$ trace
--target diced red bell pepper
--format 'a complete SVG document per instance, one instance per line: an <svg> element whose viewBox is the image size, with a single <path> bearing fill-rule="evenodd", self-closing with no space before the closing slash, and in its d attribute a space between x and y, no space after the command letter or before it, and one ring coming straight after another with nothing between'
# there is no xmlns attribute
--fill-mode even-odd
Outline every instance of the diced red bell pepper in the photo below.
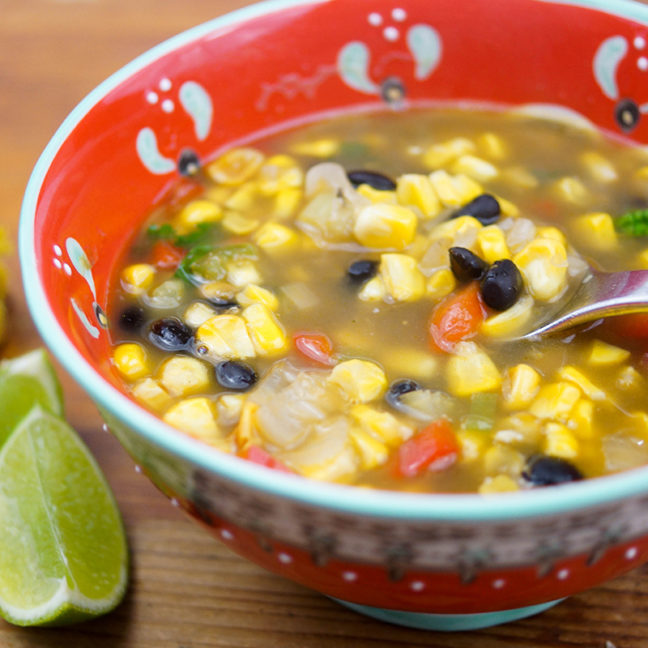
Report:
<svg viewBox="0 0 648 648"><path fill-rule="evenodd" d="M637 313L608 318L605 323L606 328L621 339L626 340L648 340L648 314L644 313Z"/></svg>
<svg viewBox="0 0 648 648"><path fill-rule="evenodd" d="M398 450L395 471L398 477L415 477L426 471L439 471L447 468L454 464L458 456L460 448L451 425L446 419L440 419L427 426L410 439L402 444Z"/></svg>
<svg viewBox="0 0 648 648"><path fill-rule="evenodd" d="M298 333L293 336L295 347L299 353L308 359L318 364L326 366L331 366L335 363L332 357L332 342L325 334L317 333Z"/></svg>
<svg viewBox="0 0 648 648"><path fill-rule="evenodd" d="M156 268L167 270L172 270L178 267L182 261L187 252L177 247L167 240L159 240L153 245L151 256L151 262Z"/></svg>
<svg viewBox="0 0 648 648"><path fill-rule="evenodd" d="M487 315L487 309L482 299L477 282L473 282L466 287L442 301L433 312L428 325L430 346L435 350L451 352L456 343L474 337Z"/></svg>
<svg viewBox="0 0 648 648"><path fill-rule="evenodd" d="M290 469L263 449L258 446L251 445L242 453L242 457L252 462L269 468L288 473L294 473Z"/></svg>

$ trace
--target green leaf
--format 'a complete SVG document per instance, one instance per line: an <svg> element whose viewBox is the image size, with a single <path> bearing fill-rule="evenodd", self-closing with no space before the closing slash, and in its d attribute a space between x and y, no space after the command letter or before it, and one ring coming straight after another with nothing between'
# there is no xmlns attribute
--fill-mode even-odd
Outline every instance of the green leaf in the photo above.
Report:
<svg viewBox="0 0 648 648"><path fill-rule="evenodd" d="M170 224L166 223L167 224L154 224L150 225L147 229L147 236L154 240L167 240L174 239L176 235L174 228Z"/></svg>
<svg viewBox="0 0 648 648"><path fill-rule="evenodd" d="M628 212L615 220L615 227L618 232L635 237L641 237L648 236L648 209L641 209Z"/></svg>
<svg viewBox="0 0 648 648"><path fill-rule="evenodd" d="M245 258L250 259L258 258L256 247L250 244L234 244L226 246L199 245L192 248L185 257L176 272L175 276L195 285L211 281L221 280L226 277L227 271L226 266L228 262Z"/></svg>
<svg viewBox="0 0 648 648"><path fill-rule="evenodd" d="M220 233L217 223L199 223L194 230L184 235L177 236L175 240L175 245L182 247L191 247L196 245L205 243L209 241L213 242L213 239Z"/></svg>
<svg viewBox="0 0 648 648"><path fill-rule="evenodd" d="M471 396L469 413L462 419L461 427L465 430L469 430L488 431L492 430L496 413L498 396L496 394L484 393L479 393Z"/></svg>

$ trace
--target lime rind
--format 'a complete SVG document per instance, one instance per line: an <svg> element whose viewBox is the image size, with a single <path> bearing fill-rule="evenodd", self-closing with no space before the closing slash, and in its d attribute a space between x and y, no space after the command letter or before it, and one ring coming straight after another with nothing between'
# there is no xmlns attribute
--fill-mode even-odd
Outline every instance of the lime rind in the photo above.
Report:
<svg viewBox="0 0 648 648"><path fill-rule="evenodd" d="M41 348L29 352L16 358L0 361L0 382L12 376L19 375L33 377L42 387L44 392L47 396L47 403L40 403L49 411L59 416L63 416L63 399L61 387L50 359L45 350Z"/></svg>
<svg viewBox="0 0 648 648"><path fill-rule="evenodd" d="M94 458L80 438L65 422L36 405L15 428L0 451L0 510L3 516L0 531L0 615L13 624L26 626L65 625L105 614L117 606L125 594L128 578L128 551L123 525L111 490Z"/></svg>

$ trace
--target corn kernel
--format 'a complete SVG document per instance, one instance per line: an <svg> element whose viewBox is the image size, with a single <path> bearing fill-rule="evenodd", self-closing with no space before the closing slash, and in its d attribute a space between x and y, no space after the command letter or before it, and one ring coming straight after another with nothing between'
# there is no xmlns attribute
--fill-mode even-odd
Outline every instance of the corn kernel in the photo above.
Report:
<svg viewBox="0 0 648 648"><path fill-rule="evenodd" d="M594 406L591 400L580 398L574 407L570 415L569 426L574 432L578 439L589 440L593 438L593 426Z"/></svg>
<svg viewBox="0 0 648 648"><path fill-rule="evenodd" d="M265 195L275 195L280 191L285 189L298 188L303 184L304 175L296 160L290 156L281 154L268 158L259 170L259 190Z"/></svg>
<svg viewBox="0 0 648 648"><path fill-rule="evenodd" d="M226 208L240 212L244 212L248 211L254 206L259 194L259 188L257 182L247 182L236 188L236 189L227 199L224 204Z"/></svg>
<svg viewBox="0 0 648 648"><path fill-rule="evenodd" d="M398 205L374 204L361 209L356 219L353 229L355 237L361 244L371 248L391 248L402 249L412 242L416 233L417 221L416 215L408 208Z"/></svg>
<svg viewBox="0 0 648 648"><path fill-rule="evenodd" d="M568 459L572 459L578 455L579 445L578 440L570 430L563 424L554 422L550 422L546 424L544 432L545 433L544 452L548 455Z"/></svg>
<svg viewBox="0 0 648 648"><path fill-rule="evenodd" d="M212 444L221 445L222 437L213 413L212 404L206 397L196 397L189 399L183 400L173 405L163 416L164 422L196 439Z"/></svg>
<svg viewBox="0 0 648 648"><path fill-rule="evenodd" d="M484 472L488 475L506 474L510 476L516 477L520 475L524 467L525 461L523 455L519 452L511 447L498 444L495 444L487 450L484 456Z"/></svg>
<svg viewBox="0 0 648 648"><path fill-rule="evenodd" d="M216 204L208 200L202 199L191 201L184 206L175 218L173 224L175 229L180 233L185 233L193 229L198 225L204 223L211 223L220 221L223 216L222 209Z"/></svg>
<svg viewBox="0 0 648 648"><path fill-rule="evenodd" d="M279 308L279 302L276 296L269 290L254 284L248 284L244 289L244 290L238 293L237 298L238 303L243 306L247 306L254 303L260 303L264 305L272 311L277 311Z"/></svg>
<svg viewBox="0 0 648 648"><path fill-rule="evenodd" d="M397 204L397 199L396 192L391 190L381 190L373 188L371 185L365 184L361 184L356 190L358 194L365 197L373 203Z"/></svg>
<svg viewBox="0 0 648 648"><path fill-rule="evenodd" d="M645 381L641 374L632 366L625 366L618 374L616 378L616 383L617 387L624 390L637 389L645 389Z"/></svg>
<svg viewBox="0 0 648 648"><path fill-rule="evenodd" d="M387 295L387 291L383 280L381 277L377 276L366 282L358 294L359 299L363 301L382 301Z"/></svg>
<svg viewBox="0 0 648 648"><path fill-rule="evenodd" d="M636 266L639 269L648 269L648 249L641 251L637 256Z"/></svg>
<svg viewBox="0 0 648 648"><path fill-rule="evenodd" d="M455 346L454 353L449 359L446 369L446 377L449 391L455 396L468 396L475 393L494 391L500 387L501 383L500 373L488 355L473 342L460 342Z"/></svg>
<svg viewBox="0 0 648 648"><path fill-rule="evenodd" d="M163 387L173 396L186 396L204 391L209 387L210 383L209 372L206 364L195 358L184 356L175 356L166 361L160 369L158 377Z"/></svg>
<svg viewBox="0 0 648 648"><path fill-rule="evenodd" d="M150 371L148 356L145 349L137 343L125 343L117 346L113 353L113 362L120 373L124 378L130 381L134 381L147 375Z"/></svg>
<svg viewBox="0 0 648 648"><path fill-rule="evenodd" d="M477 138L476 142L478 150L488 157L497 160L502 160L509 155L509 148L505 141L501 137L494 133L490 132L485 132Z"/></svg>
<svg viewBox="0 0 648 648"><path fill-rule="evenodd" d="M401 422L389 412L378 410L368 405L360 404L354 406L351 410L351 415L359 426L366 432L378 439L385 442L389 446L394 447L411 437L414 431L412 427Z"/></svg>
<svg viewBox="0 0 648 648"><path fill-rule="evenodd" d="M198 328L205 322L216 315L216 310L203 302L198 301L191 304L184 313L183 318L186 324L193 328Z"/></svg>
<svg viewBox="0 0 648 648"><path fill-rule="evenodd" d="M387 387L387 380L383 371L377 364L365 360L353 359L339 363L334 367L328 378L328 382L338 385L352 402L365 403L379 398Z"/></svg>
<svg viewBox="0 0 648 648"><path fill-rule="evenodd" d="M461 155L473 152L476 149L474 143L466 138L458 137L447 141L430 146L425 152L422 159L424 165L430 169L438 169L444 167Z"/></svg>
<svg viewBox="0 0 648 648"><path fill-rule="evenodd" d="M420 174L405 174L398 178L397 183L396 196L400 204L406 206L412 206L418 209L425 218L437 215L441 210L441 205L430 180L427 176Z"/></svg>
<svg viewBox="0 0 648 648"><path fill-rule="evenodd" d="M231 394L223 393L218 399L216 404L218 425L229 427L237 424L241 417L244 404L246 400L246 396L242 394Z"/></svg>
<svg viewBox="0 0 648 648"><path fill-rule="evenodd" d="M282 328L270 309L261 303L253 303L245 308L242 313L242 318L245 320L249 334L258 355L264 356L275 355L285 350L287 346L287 338Z"/></svg>
<svg viewBox="0 0 648 648"><path fill-rule="evenodd" d="M149 377L142 380L134 385L132 391L133 395L137 400L156 412L162 412L171 402L171 397L155 379Z"/></svg>
<svg viewBox="0 0 648 648"><path fill-rule="evenodd" d="M239 450L246 450L250 445L258 443L259 435L256 424L256 413L259 407L257 404L247 399L242 405L239 420L234 432L234 436Z"/></svg>
<svg viewBox="0 0 648 648"><path fill-rule="evenodd" d="M431 183L440 201L444 207L460 207L464 202L464 198L459 191L451 176L444 170L439 170L431 173L429 176Z"/></svg>
<svg viewBox="0 0 648 648"><path fill-rule="evenodd" d="M605 392L600 388L596 386L579 370L572 366L562 366L557 373L557 377L562 380L572 383L578 387L584 395L593 400L606 400L607 396Z"/></svg>
<svg viewBox="0 0 648 648"><path fill-rule="evenodd" d="M237 259L226 264L227 277L227 281L231 284L236 287L242 288L250 284L256 284L260 283L261 277L254 263L248 259Z"/></svg>
<svg viewBox="0 0 648 648"><path fill-rule="evenodd" d="M460 446L460 457L462 462L472 462L482 457L486 448L487 440L487 436L482 432L474 430L460 430L455 433Z"/></svg>
<svg viewBox="0 0 648 648"><path fill-rule="evenodd" d="M152 285L155 274L155 268L151 265L142 263L128 266L121 272L121 284L123 289L130 294L141 294L148 290Z"/></svg>
<svg viewBox="0 0 648 648"><path fill-rule="evenodd" d="M376 439L364 430L360 428L355 428L350 431L349 437L360 459L360 465L362 469L368 470L384 464L387 460L389 453L386 445Z"/></svg>
<svg viewBox="0 0 648 648"><path fill-rule="evenodd" d="M541 378L540 374L530 366L526 364L519 364L507 370L502 388L503 405L510 410L517 410L527 408L533 400L539 389Z"/></svg>
<svg viewBox="0 0 648 648"><path fill-rule="evenodd" d="M449 220L435 226L431 231L429 237L430 241L441 240L439 239L449 238L453 241L459 237L465 238L470 233L474 233L476 239L479 231L484 227L478 220L471 216L464 215Z"/></svg>
<svg viewBox="0 0 648 648"><path fill-rule="evenodd" d="M512 202L499 196L495 196L500 206L500 210L502 215L508 217L516 218L520 215L520 211L518 207Z"/></svg>
<svg viewBox="0 0 648 648"><path fill-rule="evenodd" d="M536 229L536 237L539 238L551 239L556 241L566 247L567 247L567 240L565 236L558 228L551 226L541 226Z"/></svg>
<svg viewBox="0 0 648 648"><path fill-rule="evenodd" d="M487 182L492 180L498 176L499 170L492 163L473 155L467 154L456 159L452 166L453 173L458 174L465 174L474 179L480 182Z"/></svg>
<svg viewBox="0 0 648 648"><path fill-rule="evenodd" d="M327 158L335 156L340 149L340 141L332 138L320 138L320 139L297 143L290 148L295 154L320 158Z"/></svg>
<svg viewBox="0 0 648 648"><path fill-rule="evenodd" d="M252 148L236 148L227 152L213 162L207 165L206 170L209 177L215 182L226 185L236 185L241 184L252 177L259 169L263 163L264 157L262 153Z"/></svg>
<svg viewBox="0 0 648 648"><path fill-rule="evenodd" d="M533 189L539 186L539 180L529 171L525 167L514 166L503 169L500 175L500 181L521 189Z"/></svg>
<svg viewBox="0 0 648 648"><path fill-rule="evenodd" d="M555 182L553 186L554 195L558 198L566 202L576 205L586 205L590 198L590 194L584 184L577 177L563 177Z"/></svg>
<svg viewBox="0 0 648 648"><path fill-rule="evenodd" d="M535 399L529 409L530 413L539 418L544 419L566 420L569 416L574 406L581 396L580 390L573 385L567 382L557 382L543 386Z"/></svg>
<svg viewBox="0 0 648 648"><path fill-rule="evenodd" d="M234 212L227 212L222 221L222 225L225 230L236 235L245 235L250 233L257 229L260 223L259 220L250 218L241 214Z"/></svg>
<svg viewBox="0 0 648 648"><path fill-rule="evenodd" d="M590 213L577 218L573 223L572 228L578 239L579 243L600 251L607 251L614 250L618 245L618 239L612 217L606 213Z"/></svg>
<svg viewBox="0 0 648 648"><path fill-rule="evenodd" d="M279 223L267 222L254 234L253 239L256 245L268 252L283 251L293 249L299 244L300 238L296 231Z"/></svg>
<svg viewBox="0 0 648 648"><path fill-rule="evenodd" d="M566 286L567 280L567 256L565 246L553 239L536 238L531 241L515 256L513 260L523 276L528 291L536 299L542 301L548 301L562 293Z"/></svg>
<svg viewBox="0 0 648 648"><path fill-rule="evenodd" d="M480 332L491 337L498 337L509 336L520 331L530 319L533 313L534 301L531 296L526 295L518 299L518 300L513 306L495 315L488 317L481 325Z"/></svg>
<svg viewBox="0 0 648 648"><path fill-rule="evenodd" d="M403 254L382 254L379 270L387 292L395 301L414 301L422 297L426 293L425 278L417 267L417 262L413 257Z"/></svg>
<svg viewBox="0 0 648 648"><path fill-rule="evenodd" d="M229 314L219 314L203 323L197 330L195 336L198 349L203 345L207 350L207 355L214 359L242 359L255 357L256 353L253 342L250 338L245 322L240 316Z"/></svg>
<svg viewBox="0 0 648 648"><path fill-rule="evenodd" d="M456 288L456 279L450 268L441 268L435 272L429 277L426 288L426 294L434 300L439 300L448 295Z"/></svg>
<svg viewBox="0 0 648 648"><path fill-rule="evenodd" d="M478 489L479 494L486 495L508 492L513 492L519 490L519 484L509 475L500 474L492 477L486 477Z"/></svg>
<svg viewBox="0 0 648 648"><path fill-rule="evenodd" d="M496 225L489 225L479 230L477 237L478 247L481 253L481 257L490 264L502 259L510 259L511 255L506 242L506 238L504 232Z"/></svg>
<svg viewBox="0 0 648 648"><path fill-rule="evenodd" d="M456 194L461 204L464 205L470 202L478 196L484 193L483 187L473 178L465 174L459 173L452 178L452 181L456 190Z"/></svg>
<svg viewBox="0 0 648 648"><path fill-rule="evenodd" d="M284 220L290 218L296 211L303 197L303 191L299 188L286 188L279 190L275 197L272 212L275 217L280 220Z"/></svg>
<svg viewBox="0 0 648 648"><path fill-rule="evenodd" d="M599 153L595 151L587 151L580 155L580 162L589 175L593 179L598 183L610 183L618 180L618 175L614 166L609 160Z"/></svg>
<svg viewBox="0 0 648 648"><path fill-rule="evenodd" d="M436 374L439 369L439 361L435 355L425 350L408 347L394 347L390 346L381 356L381 361L387 368L390 374L395 375L408 376L415 379L429 379Z"/></svg>

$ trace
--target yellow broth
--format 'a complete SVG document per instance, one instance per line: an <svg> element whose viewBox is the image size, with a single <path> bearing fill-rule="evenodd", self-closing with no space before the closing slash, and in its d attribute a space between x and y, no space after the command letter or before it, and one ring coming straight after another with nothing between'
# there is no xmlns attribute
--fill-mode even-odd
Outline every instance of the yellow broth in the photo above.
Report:
<svg viewBox="0 0 648 648"><path fill-rule="evenodd" d="M644 207L648 190L648 154L591 132L556 122L512 114L455 110L355 115L301 127L226 153L193 175L191 195L159 205L136 238L114 290L110 312L115 366L136 399L179 429L220 449L314 478L381 488L416 491L489 493L534 487L530 466L537 457L554 457L574 468L580 478L602 475L648 463L648 421L641 339L629 339L607 323L533 343L507 343L507 337L544 319L585 276L587 263L607 271L648 267L648 239L615 231L621 214ZM467 285L449 271L448 248L458 246L488 259L486 265L507 257L520 265L527 318L517 326L492 324L497 311L487 307L486 322L465 340L444 351L429 341L432 314ZM398 471L404 446L441 419L447 424L457 450L408 474ZM157 246L170 244L182 256L199 246L245 245L215 259L190 280L151 258ZM323 163L336 163L341 170L371 170L395 180L396 190L341 186L334 174L308 171ZM163 350L151 340L151 324L170 316L184 322L191 337L179 348ZM412 379L427 396L424 415L385 398L391 384ZM249 389L231 389L218 383L216 368L224 362L241 360L257 374ZM295 337L303 333L325 334L331 341L330 365L315 362L295 347ZM465 205L481 194L494 196L502 213L487 226L460 215ZM375 276L353 283L347 274L351 263L375 260ZM549 264L538 278L537 255L546 253ZM491 377L475 387L475 367ZM171 357L189 359L169 368ZM461 232L451 230L463 218Z"/></svg>

